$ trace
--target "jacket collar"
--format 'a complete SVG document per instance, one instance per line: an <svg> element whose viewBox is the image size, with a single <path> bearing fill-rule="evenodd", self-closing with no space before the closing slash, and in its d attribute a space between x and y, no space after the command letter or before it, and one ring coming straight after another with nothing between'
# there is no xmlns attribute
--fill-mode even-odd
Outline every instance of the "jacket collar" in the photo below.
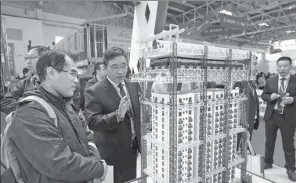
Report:
<svg viewBox="0 0 296 183"><path fill-rule="evenodd" d="M114 88L118 87L119 83L116 83L114 82L110 79L109 78L108 76L106 77L109 82L111 83ZM123 80L121 84L124 85L125 85L125 80Z"/></svg>
<svg viewBox="0 0 296 183"><path fill-rule="evenodd" d="M289 81L291 74L286 75L288 76L282 77L278 74L279 81L280 80L283 78L287 79Z"/></svg>
<svg viewBox="0 0 296 183"><path fill-rule="evenodd" d="M42 86L40 86L39 89L40 93L45 97L45 99L54 103L62 103L60 104L68 102L73 98L69 97L63 97L59 95L60 96L56 96L49 92Z"/></svg>
<svg viewBox="0 0 296 183"><path fill-rule="evenodd" d="M94 83L98 82L99 81L96 76L93 76L92 79Z"/></svg>

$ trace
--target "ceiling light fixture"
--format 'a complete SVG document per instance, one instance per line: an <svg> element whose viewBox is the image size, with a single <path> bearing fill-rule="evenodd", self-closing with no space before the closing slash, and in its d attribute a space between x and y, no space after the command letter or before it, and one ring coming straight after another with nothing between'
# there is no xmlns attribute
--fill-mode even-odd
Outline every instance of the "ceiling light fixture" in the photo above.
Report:
<svg viewBox="0 0 296 183"><path fill-rule="evenodd" d="M219 13L228 15L232 16L232 12L231 12L227 10L223 10L219 11Z"/></svg>
<svg viewBox="0 0 296 183"><path fill-rule="evenodd" d="M264 22L265 23L260 23L257 25L262 26L269 26L269 24L268 24Z"/></svg>

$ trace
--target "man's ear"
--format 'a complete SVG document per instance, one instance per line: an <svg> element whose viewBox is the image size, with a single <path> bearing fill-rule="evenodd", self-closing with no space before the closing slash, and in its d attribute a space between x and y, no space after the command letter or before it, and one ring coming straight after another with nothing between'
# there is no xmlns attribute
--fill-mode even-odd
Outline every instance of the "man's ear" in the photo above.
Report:
<svg viewBox="0 0 296 183"><path fill-rule="evenodd" d="M101 66L102 71L106 73L107 71L107 66L106 65L102 65L102 68Z"/></svg>
<svg viewBox="0 0 296 183"><path fill-rule="evenodd" d="M56 75L57 73L55 69L51 67L47 67L49 68L46 68L46 73L45 71L46 75L45 77L46 77L52 80L52 79L56 78Z"/></svg>

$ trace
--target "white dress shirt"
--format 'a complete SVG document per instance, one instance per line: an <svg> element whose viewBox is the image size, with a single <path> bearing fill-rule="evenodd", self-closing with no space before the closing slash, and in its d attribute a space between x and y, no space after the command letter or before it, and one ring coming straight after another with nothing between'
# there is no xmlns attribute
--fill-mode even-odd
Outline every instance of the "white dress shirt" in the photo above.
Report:
<svg viewBox="0 0 296 183"><path fill-rule="evenodd" d="M284 85L283 92L286 93L287 87L289 82L290 76L291 74L286 75L288 76L282 77L279 75L277 76L279 76L278 83L278 93L280 91L281 87L281 81L282 83L281 79L283 78L287 78L284 80ZM278 108L278 100L274 108L276 111Z"/></svg>
<svg viewBox="0 0 296 183"><path fill-rule="evenodd" d="M120 88L118 86L119 84L114 82L110 79L107 77L107 78L111 84L112 84L114 88L117 92L120 97L121 99L122 97L120 92ZM121 83L126 94L128 94L127 91L126 85L125 85L124 81Z"/></svg>

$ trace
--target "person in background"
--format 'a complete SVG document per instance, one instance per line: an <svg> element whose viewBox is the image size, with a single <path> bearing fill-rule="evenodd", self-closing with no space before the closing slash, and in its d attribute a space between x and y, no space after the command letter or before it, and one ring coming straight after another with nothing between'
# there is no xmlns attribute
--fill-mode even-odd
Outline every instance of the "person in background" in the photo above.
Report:
<svg viewBox="0 0 296 183"><path fill-rule="evenodd" d="M264 87L266 83L266 81L264 73L260 73L257 77L257 85L260 90L262 90Z"/></svg>
<svg viewBox="0 0 296 183"><path fill-rule="evenodd" d="M132 72L130 68L129 66L128 68L126 76L126 79L130 79L130 77L132 73Z"/></svg>
<svg viewBox="0 0 296 183"><path fill-rule="evenodd" d="M97 82L101 81L102 80L106 77L106 75L103 69L103 63L99 63L99 62L95 64L94 69L94 73L92 78L88 80L86 84L85 89L88 88L93 85Z"/></svg>
<svg viewBox="0 0 296 183"><path fill-rule="evenodd" d="M15 110L18 101L26 91L31 91L37 88L39 84L38 83L38 78L36 74L36 65L39 58L42 55L48 51L48 48L43 46L38 46L38 47L31 49L27 54L25 58L26 63L30 73L34 74L33 75L32 77L29 77L19 81L18 82L16 86L12 88L11 92L8 93L1 101L1 111L5 113L6 114L8 114Z"/></svg>
<svg viewBox="0 0 296 183"><path fill-rule="evenodd" d="M265 77L265 80L269 79L272 75L270 74L272 73L268 72Z"/></svg>
<svg viewBox="0 0 296 183"><path fill-rule="evenodd" d="M256 59L252 59L250 64L251 70L249 80L242 81L235 83L234 88L233 86L234 89L239 88L239 93L244 93L247 98L246 105L248 113L246 117L246 122L248 123L248 127L247 127L249 134L250 139L247 140L252 140L252 134L253 130L257 130L259 127L260 122L259 113L259 100L256 89L257 88L256 83L256 81L251 79L255 78L257 71L257 61ZM242 133L238 133L237 138L237 147L239 148L241 144ZM248 61L245 61L245 64L249 66Z"/></svg>
<svg viewBox="0 0 296 183"><path fill-rule="evenodd" d="M81 108L81 113L85 114L84 113L85 105L85 96L84 94L86 89L98 82L102 80L106 77L106 74L104 70L103 69L103 63L99 63L99 62L94 65L94 70L92 78L86 81L85 84L80 83L82 84L80 84L81 89L80 87L79 106L80 110ZM83 82L81 79L80 82Z"/></svg>
<svg viewBox="0 0 296 183"><path fill-rule="evenodd" d="M239 88L239 92L245 94L247 98L248 103L247 101L248 114L247 118L248 126L248 131L250 135L250 141L252 138L252 132L255 128L256 131L259 127L260 122L259 119L259 99L256 90L256 86L255 81L248 80L250 81L245 81L237 82L234 86L234 88ZM241 133L239 133L238 136L238 144L240 143L241 135Z"/></svg>
<svg viewBox="0 0 296 183"><path fill-rule="evenodd" d="M267 105L264 117L265 123L266 121L265 128L266 141L265 146L265 169L272 168L274 151L277 133L278 129L280 129L282 138L283 147L285 155L286 164L285 165L286 171L289 179L296 182L295 163L295 148L294 139L296 124L296 77L290 74L292 66L292 62L291 58L287 57L282 57L277 60L277 67L278 75L269 79L264 87L263 92L261 96L263 100L267 102Z"/></svg>
<svg viewBox="0 0 296 183"><path fill-rule="evenodd" d="M53 109L57 117L58 128L53 124L53 120L49 117L45 109L37 102L31 101L20 103L14 115L14 118L8 132L8 137L12 142L12 146L21 169L21 178L27 182L54 183L64 183L68 182L85 183L94 179L99 179L104 180L107 173L107 164L102 160L98 151L93 141L92 132L86 129L86 124L81 121L69 103L74 94L78 80L77 76L78 74L76 63L67 55L53 51L46 53L40 57L37 66L37 72L39 77L40 85L37 90L24 93L24 97L29 96L37 96L48 102Z"/></svg>
<svg viewBox="0 0 296 183"><path fill-rule="evenodd" d="M22 71L23 73L23 77L19 79L22 79L20 80L27 78L28 76L29 78L31 74L30 73L28 68L24 68Z"/></svg>
<svg viewBox="0 0 296 183"><path fill-rule="evenodd" d="M127 60L123 49L117 47L113 47L107 50L106 50L103 56L104 69L107 75L105 79L97 83L86 89L85 96L85 114L90 130L94 130L95 141L97 146L100 151L102 158L106 160L107 164L114 166L114 183L122 183L136 178L137 166L137 155L140 150L141 133L140 108L139 98L141 93L139 83L129 82L126 77L128 66Z"/></svg>

